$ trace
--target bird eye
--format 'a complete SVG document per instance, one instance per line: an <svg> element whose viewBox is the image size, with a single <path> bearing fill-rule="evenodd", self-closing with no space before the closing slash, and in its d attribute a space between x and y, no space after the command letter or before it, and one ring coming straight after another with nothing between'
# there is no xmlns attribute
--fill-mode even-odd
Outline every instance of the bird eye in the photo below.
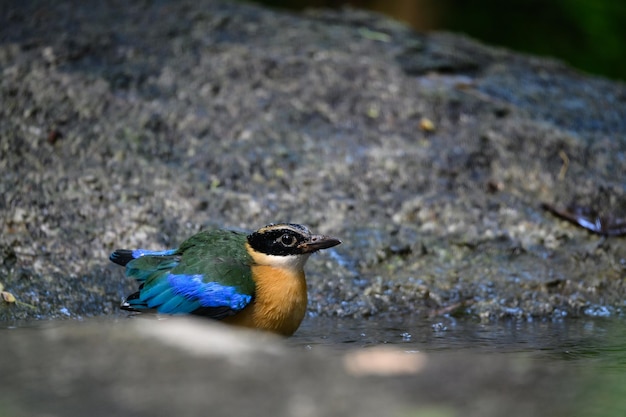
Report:
<svg viewBox="0 0 626 417"><path fill-rule="evenodd" d="M280 242L283 246L288 247L294 247L297 242L297 240L295 236L288 234L283 234L280 238Z"/></svg>

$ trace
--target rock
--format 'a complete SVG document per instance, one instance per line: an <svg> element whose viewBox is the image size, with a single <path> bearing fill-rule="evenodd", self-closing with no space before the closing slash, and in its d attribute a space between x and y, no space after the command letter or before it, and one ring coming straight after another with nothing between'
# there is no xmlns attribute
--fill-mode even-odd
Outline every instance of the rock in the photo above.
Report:
<svg viewBox="0 0 626 417"><path fill-rule="evenodd" d="M569 415L578 385L562 363L544 363L522 355L430 354L403 351L398 348L378 348L341 352L322 349L305 350L285 345L282 340L265 334L235 329L204 320L181 319L153 320L136 318L115 321L91 320L81 323L65 321L47 324L41 328L20 328L2 331L0 413L15 416L101 416L122 415L145 416L200 415L319 416L444 415L487 416Z"/></svg>
<svg viewBox="0 0 626 417"><path fill-rule="evenodd" d="M28 2L4 0L0 21L0 98L0 225L0 282L21 303L0 304L0 321L110 315L134 286L106 258L116 247L170 248L208 224L252 230L271 222L294 221L340 237L345 244L309 262L310 310L328 316L432 315L442 311L475 317L563 318L601 309L612 316L624 313L626 243L622 237L604 240L541 209L541 202L564 205L572 202L621 219L626 213L623 164L626 154L626 86L579 73L558 62L485 46L462 36L443 33L420 34L379 15L352 10L292 14L229 1L150 1L123 7L113 2L87 1Z"/></svg>

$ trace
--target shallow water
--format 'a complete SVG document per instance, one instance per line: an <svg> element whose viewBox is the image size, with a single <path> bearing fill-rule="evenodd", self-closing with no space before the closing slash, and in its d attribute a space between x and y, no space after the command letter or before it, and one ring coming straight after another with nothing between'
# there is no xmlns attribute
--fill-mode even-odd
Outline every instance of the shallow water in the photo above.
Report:
<svg viewBox="0 0 626 417"><path fill-rule="evenodd" d="M417 319L401 321L362 320L318 318L306 318L299 330L287 343L312 349L322 346L332 349L345 349L390 344L406 350L427 352L465 350L488 353L536 353L564 359L586 358L611 354L626 348L626 321L617 319L573 319L557 321L523 321L517 320L483 323L476 321L445 318L435 320Z"/></svg>
<svg viewBox="0 0 626 417"><path fill-rule="evenodd" d="M466 320L461 321L449 318L434 320L386 321L307 318L297 333L286 342L291 345L309 350L328 350L340 352L352 349L368 348L383 345L389 345L408 351L417 351L429 353L459 353L468 352L489 355L501 355L530 357L546 368L565 368L571 371L571 375L553 387L554 393L567 391L576 392L571 415L575 417L589 416L618 417L626 416L626 321L622 319L571 319L559 321L511 321L488 323Z"/></svg>

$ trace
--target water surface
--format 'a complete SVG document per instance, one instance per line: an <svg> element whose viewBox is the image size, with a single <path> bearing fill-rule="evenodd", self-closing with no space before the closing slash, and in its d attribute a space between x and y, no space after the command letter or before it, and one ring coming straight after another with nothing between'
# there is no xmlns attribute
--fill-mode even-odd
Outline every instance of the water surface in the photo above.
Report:
<svg viewBox="0 0 626 417"><path fill-rule="evenodd" d="M458 320L450 318L442 318L435 320L422 319L398 320L361 320L312 317L306 318L298 332L288 342L289 344L313 349L322 346L332 349L362 348L384 344L394 345L402 349L427 352L442 351L468 350L487 353L541 353L554 358L572 359L608 355L626 346L626 322L618 319L573 319L554 321L525 321L517 320L483 323L473 320Z"/></svg>

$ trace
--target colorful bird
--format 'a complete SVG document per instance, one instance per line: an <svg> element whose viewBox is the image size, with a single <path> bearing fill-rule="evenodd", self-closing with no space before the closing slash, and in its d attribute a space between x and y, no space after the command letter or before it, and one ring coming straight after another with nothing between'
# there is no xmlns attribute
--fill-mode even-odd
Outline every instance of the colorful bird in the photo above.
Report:
<svg viewBox="0 0 626 417"><path fill-rule="evenodd" d="M140 283L138 291L127 297L121 305L122 309L133 311L153 311L166 314L191 314L205 316L233 324L271 331L288 336L296 331L304 317L307 305L307 290L303 267L311 253L338 245L341 241L333 237L312 234L307 227L296 224L270 224L248 235L235 231L216 229L202 231L183 242L179 248L161 251L118 249L109 256L112 262L126 267L126 274Z"/></svg>

